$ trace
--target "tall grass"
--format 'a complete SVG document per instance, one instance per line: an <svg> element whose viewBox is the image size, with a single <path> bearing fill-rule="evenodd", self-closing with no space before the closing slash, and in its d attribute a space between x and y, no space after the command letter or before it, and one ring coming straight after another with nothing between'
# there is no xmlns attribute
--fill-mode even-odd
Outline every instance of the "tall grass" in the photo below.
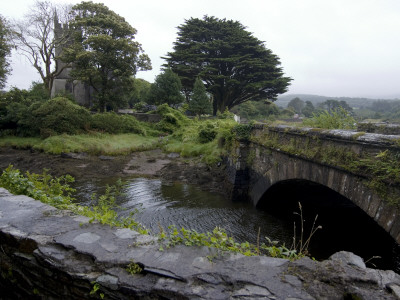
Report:
<svg viewBox="0 0 400 300"><path fill-rule="evenodd" d="M38 144L42 141L42 139L37 137L22 137L10 136L0 137L0 147L12 147L18 149L28 149L33 147Z"/></svg>
<svg viewBox="0 0 400 300"><path fill-rule="evenodd" d="M221 160L221 156L225 153L226 149L223 144L229 143L233 138L233 127L238 124L235 121L227 119L219 120L221 119L202 121L196 119L177 130L170 136L164 144L165 151L170 152L175 152L180 153L181 156L186 157L200 157L205 162L209 164L215 163ZM208 142L204 142L201 134L208 128L213 131L216 131L215 137Z"/></svg>
<svg viewBox="0 0 400 300"><path fill-rule="evenodd" d="M313 114L312 118L304 120L303 123L304 125L313 127L317 128L332 129L355 129L356 121L350 114L349 112L344 109L340 107L339 109L333 110L330 114L328 111L324 111L318 114Z"/></svg>
<svg viewBox="0 0 400 300"><path fill-rule="evenodd" d="M33 147L36 150L40 150L52 154L59 154L63 152L84 152L95 155L121 155L128 154L132 152L147 150L155 148L157 145L157 137L151 137L135 134L123 134L115 135L96 133L97 134L75 135L64 135L49 137Z"/></svg>

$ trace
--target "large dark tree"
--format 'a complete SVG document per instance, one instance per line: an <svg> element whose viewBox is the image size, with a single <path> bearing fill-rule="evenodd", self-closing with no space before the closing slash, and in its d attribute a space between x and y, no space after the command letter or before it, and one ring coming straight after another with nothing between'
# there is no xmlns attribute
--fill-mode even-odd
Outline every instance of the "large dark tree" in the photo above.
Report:
<svg viewBox="0 0 400 300"><path fill-rule="evenodd" d="M267 98L274 100L278 94L286 92L292 78L282 76L283 72L278 57L265 47L264 43L256 38L240 23L236 21L205 16L203 19L193 18L186 20L184 24L178 27L178 37L174 45L173 52L169 52L165 58L169 67L180 76L184 90L188 98L197 77L202 78L209 93L213 94L213 112L222 111L249 100L256 101Z"/></svg>
<svg viewBox="0 0 400 300"><path fill-rule="evenodd" d="M124 95L130 94L132 87L132 82L131 77L135 75L138 70L147 70L151 69L150 59L147 55L143 53L141 46L135 39L136 29L131 26L125 19L109 9L103 4L90 2L82 2L72 7L72 11L74 18L70 25L76 32L75 44L64 50L63 60L67 62L72 62L74 67L70 74L75 79L88 83L95 90L99 108L102 112L107 106L112 107L117 107L121 105L120 100L126 98Z"/></svg>
<svg viewBox="0 0 400 300"><path fill-rule="evenodd" d="M12 46L11 41L11 33L10 26L5 18L3 18L0 14L0 89L4 88L6 81L7 77L11 70L10 65L9 58L11 51Z"/></svg>

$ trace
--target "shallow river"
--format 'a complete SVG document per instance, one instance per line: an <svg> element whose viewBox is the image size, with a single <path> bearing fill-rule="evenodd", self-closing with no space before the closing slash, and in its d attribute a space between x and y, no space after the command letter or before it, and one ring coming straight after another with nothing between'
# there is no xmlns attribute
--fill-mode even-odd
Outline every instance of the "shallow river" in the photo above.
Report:
<svg viewBox="0 0 400 300"><path fill-rule="evenodd" d="M140 210L135 219L156 234L159 230L159 225L166 228L170 225L175 225L179 228L183 227L201 232L211 231L217 226L225 229L228 234L240 242L245 241L256 243L259 227L261 231L260 237L268 236L269 238L283 242L290 243L293 235L293 229L286 226L284 221L265 212L257 209L247 203L233 202L218 194L202 191L198 186L177 183L171 184L165 184L159 179L133 178L126 181L123 189L124 195L119 198L120 214L127 215L136 209ZM117 179L110 179L106 180L89 181L77 186L77 197L85 205L91 204L90 195L95 192L102 193L106 184L114 184Z"/></svg>
<svg viewBox="0 0 400 300"><path fill-rule="evenodd" d="M119 211L121 215L126 215L138 208L137 220L154 233L158 233L160 225L165 229L170 225L175 225L179 228L183 227L201 232L211 231L217 226L224 228L229 235L239 242L248 241L256 244L259 227L261 231L260 242L266 236L290 247L293 239L293 210L284 215L277 216L256 208L247 203L232 202L217 194L203 191L197 186L176 183L172 184L164 184L160 179L132 178L125 181L123 188L124 194L118 199ZM377 234L372 233L376 229L370 229L370 224L359 223L364 222L351 211L337 211L335 220L319 220L325 224L312 240L310 249L311 255L319 259L325 259L336 251L345 250L351 251L361 256L366 260L376 255L385 256L381 259L372 260L378 268L399 270L398 264L399 258L397 247L386 238L381 240L382 233L378 230ZM77 192L76 196L82 204L90 205L92 193L103 193L107 184L115 184L117 178L111 178L107 180L87 181L76 184ZM350 219L352 223L344 224L344 219ZM345 218L344 214L352 213L351 217ZM338 227L338 221L343 225Z"/></svg>

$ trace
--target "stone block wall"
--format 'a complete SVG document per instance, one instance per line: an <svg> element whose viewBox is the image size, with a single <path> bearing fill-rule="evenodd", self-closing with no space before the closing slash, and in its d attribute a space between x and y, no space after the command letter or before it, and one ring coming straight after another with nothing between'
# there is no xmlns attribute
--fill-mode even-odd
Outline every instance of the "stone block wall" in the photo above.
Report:
<svg viewBox="0 0 400 300"><path fill-rule="evenodd" d="M397 299L400 295L400 276L392 271L373 270L366 267L361 258L347 252L336 253L328 261L318 262L305 258L292 262L282 259L266 257L248 257L241 255L223 253L211 248L178 246L160 251L156 236L143 235L131 230L90 223L87 218L74 215L67 211L58 210L25 196L15 196L0 187L0 299L185 299L320 299L324 297L331 299L342 299L349 296L358 299ZM137 273L128 273L127 268L130 264L134 264L143 270Z"/></svg>

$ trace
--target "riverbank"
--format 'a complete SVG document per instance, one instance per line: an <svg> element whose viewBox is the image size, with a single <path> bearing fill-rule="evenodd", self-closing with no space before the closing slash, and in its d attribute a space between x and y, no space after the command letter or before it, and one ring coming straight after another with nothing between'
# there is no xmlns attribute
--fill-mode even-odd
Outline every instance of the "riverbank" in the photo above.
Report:
<svg viewBox="0 0 400 300"><path fill-rule="evenodd" d="M161 179L166 182L180 182L194 184L205 190L226 195L225 172L223 164L211 166L201 162L199 158L182 158L178 153L165 153L160 149L150 150L117 156L91 155L84 153L65 153L58 155L47 154L39 151L14 149L9 147L0 147L0 169L3 170L11 164L16 168L24 172L28 171L32 173L42 173L45 168L52 176L59 176L68 174L74 177L78 181L84 178L96 178L119 177L123 178L135 176L140 177L156 177Z"/></svg>

